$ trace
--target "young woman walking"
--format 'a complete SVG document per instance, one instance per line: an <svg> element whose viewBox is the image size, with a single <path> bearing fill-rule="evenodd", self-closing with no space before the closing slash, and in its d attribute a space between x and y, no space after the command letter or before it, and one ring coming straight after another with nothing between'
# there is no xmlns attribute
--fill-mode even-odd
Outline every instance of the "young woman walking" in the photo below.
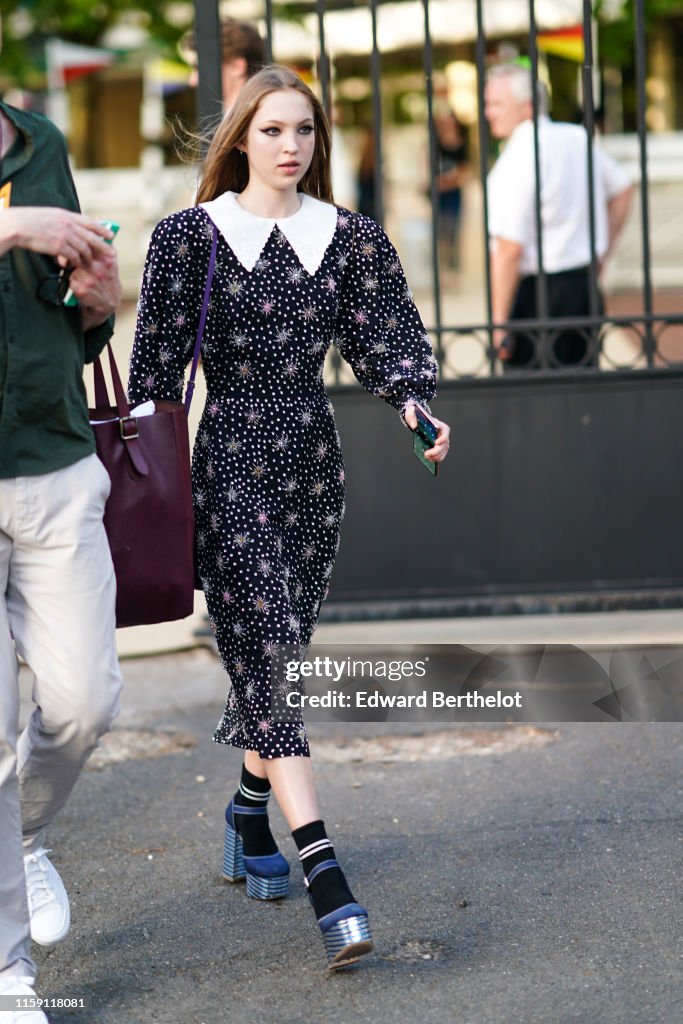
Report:
<svg viewBox="0 0 683 1024"><path fill-rule="evenodd" d="M216 227L217 259L202 349L207 398L195 446L193 464L197 563L220 656L232 682L214 740L245 749L241 783L226 811L224 876L234 882L246 876L249 896L270 900L287 894L290 867L278 849L268 824L267 803L272 787L298 848L308 892L323 938L330 968L345 966L373 948L366 910L354 899L320 817L304 723L277 723L271 715L271 658L277 645L308 645L332 574L344 504L344 472L338 436L321 375L328 345L335 343L365 388L395 406L410 426L416 426L414 407L433 398L436 363L393 247L374 220L334 207L330 179L330 130L320 102L298 76L286 68L272 65L253 76L216 132L204 162L196 206L166 217L154 231L146 262L130 376L130 399L179 400L196 333ZM442 423L430 458L440 462L447 454L449 429Z"/></svg>

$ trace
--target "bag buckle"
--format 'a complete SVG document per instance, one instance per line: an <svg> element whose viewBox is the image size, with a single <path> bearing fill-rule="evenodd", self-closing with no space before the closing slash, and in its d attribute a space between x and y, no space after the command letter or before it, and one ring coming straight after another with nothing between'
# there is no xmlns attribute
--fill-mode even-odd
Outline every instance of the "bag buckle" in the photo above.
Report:
<svg viewBox="0 0 683 1024"><path fill-rule="evenodd" d="M119 420L119 429L122 440L127 441L138 438L139 436L137 422L136 418L131 416L126 417L121 417Z"/></svg>

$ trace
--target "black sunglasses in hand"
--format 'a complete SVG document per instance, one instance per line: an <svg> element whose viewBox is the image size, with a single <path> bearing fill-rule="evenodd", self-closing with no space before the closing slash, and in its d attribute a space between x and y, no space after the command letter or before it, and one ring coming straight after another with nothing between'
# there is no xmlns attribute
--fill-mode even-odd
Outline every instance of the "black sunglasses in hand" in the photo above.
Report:
<svg viewBox="0 0 683 1024"><path fill-rule="evenodd" d="M63 305L67 294L69 290L69 281L71 272L73 268L69 267L64 267L60 271L46 276L38 285L36 294L39 299L52 305L59 306Z"/></svg>

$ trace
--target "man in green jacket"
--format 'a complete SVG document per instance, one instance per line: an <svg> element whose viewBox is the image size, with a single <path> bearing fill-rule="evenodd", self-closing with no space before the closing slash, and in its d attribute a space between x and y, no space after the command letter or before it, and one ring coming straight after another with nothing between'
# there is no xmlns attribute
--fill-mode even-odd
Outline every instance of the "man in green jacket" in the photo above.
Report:
<svg viewBox="0 0 683 1024"><path fill-rule="evenodd" d="M113 332L113 312L120 299L120 285L111 231L81 213L69 167L65 139L47 119L0 104L0 865L0 996L32 997L36 972L29 941L50 945L66 937L71 919L65 887L45 851L45 829L64 804L89 754L117 714L121 682L115 647L115 580L102 518L111 482L96 455L82 378L84 363L94 359ZM18 739L18 653L34 673L34 711ZM7 1020L19 1024L47 1024L42 1010L16 1009ZM63 304L69 287L79 304ZM8 1012L7 997L0 1008Z"/></svg>

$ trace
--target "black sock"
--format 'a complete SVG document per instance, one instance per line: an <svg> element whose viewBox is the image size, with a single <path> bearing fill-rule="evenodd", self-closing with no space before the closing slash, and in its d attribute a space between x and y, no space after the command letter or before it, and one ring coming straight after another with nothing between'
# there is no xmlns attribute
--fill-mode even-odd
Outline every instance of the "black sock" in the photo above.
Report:
<svg viewBox="0 0 683 1024"><path fill-rule="evenodd" d="M279 849L271 833L267 814L259 815L235 813L234 817L237 830L242 838L245 856L264 856L276 853ZM243 764L240 786L234 797L234 804L238 806L267 807L270 791L269 780L253 775Z"/></svg>
<svg viewBox="0 0 683 1024"><path fill-rule="evenodd" d="M309 884L309 891L315 913L318 919L346 904L356 902L351 892L341 869L335 866L320 872ZM334 848L327 836L323 820L316 820L293 831L292 834L298 849L304 873L307 879L315 865L335 858Z"/></svg>

